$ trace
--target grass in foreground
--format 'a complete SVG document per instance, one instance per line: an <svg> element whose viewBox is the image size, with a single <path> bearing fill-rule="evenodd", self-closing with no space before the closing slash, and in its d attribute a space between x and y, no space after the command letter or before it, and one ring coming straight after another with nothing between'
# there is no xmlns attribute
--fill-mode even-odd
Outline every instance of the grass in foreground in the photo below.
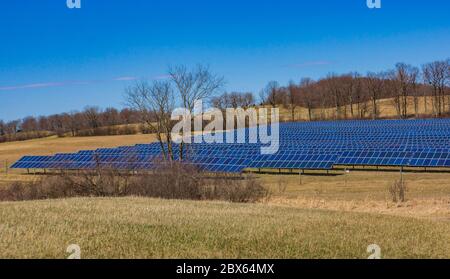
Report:
<svg viewBox="0 0 450 279"><path fill-rule="evenodd" d="M446 221L450 222L450 173L428 173L408 172L403 175L407 187L406 202L401 204L393 203L388 191L388 186L399 180L399 172L371 171L352 171L348 174L335 176L303 175L300 181L299 175L258 175L259 179L263 184L270 188L273 194L270 203L286 205L299 208L322 209L344 211L378 213Z"/></svg>
<svg viewBox="0 0 450 279"><path fill-rule="evenodd" d="M311 210L261 204L234 204L219 202L174 201L138 198L89 198L61 200L8 203L0 203L0 258L67 258L66 247L70 244L78 244L82 250L82 258L351 258L368 258L367 245L375 243L382 247L382 258L450 258L450 224L446 222L436 222L409 218L357 213L344 213L321 210Z"/></svg>

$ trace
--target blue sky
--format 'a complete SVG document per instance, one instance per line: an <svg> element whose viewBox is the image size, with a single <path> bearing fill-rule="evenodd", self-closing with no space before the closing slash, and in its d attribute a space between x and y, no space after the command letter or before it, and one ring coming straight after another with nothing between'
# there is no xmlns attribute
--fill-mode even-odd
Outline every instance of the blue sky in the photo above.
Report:
<svg viewBox="0 0 450 279"><path fill-rule="evenodd" d="M87 105L123 107L123 88L133 83L133 79L148 79L163 78L169 65L207 63L213 71L224 76L227 82L225 90L252 91L256 93L271 79L285 84L291 79L297 81L302 77L320 78L331 72L342 73L353 71L378 71L393 67L396 62L405 62L419 66L426 62L450 57L450 1L446 0L382 0L382 9L368 10L365 0L279 0L275 1L199 0L82 0L82 8L71 10L66 7L66 0L0 0L0 119L10 120L30 115L43 115L81 109Z"/></svg>

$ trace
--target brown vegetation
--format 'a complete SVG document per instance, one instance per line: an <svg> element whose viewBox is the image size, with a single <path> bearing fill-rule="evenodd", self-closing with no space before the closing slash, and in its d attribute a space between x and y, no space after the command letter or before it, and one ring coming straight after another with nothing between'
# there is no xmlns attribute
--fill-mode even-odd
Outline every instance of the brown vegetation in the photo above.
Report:
<svg viewBox="0 0 450 279"><path fill-rule="evenodd" d="M126 108L120 111L113 108L109 108L102 110L97 107L87 107L81 112L75 112L52 115L51 116L27 117L21 120L15 120L6 123L0 119L0 142L18 141L46 137L52 135L57 135L61 137L68 136L91 136L114 135L121 135L134 134L142 131L142 129L137 129L129 124L140 123L142 116L139 112Z"/></svg>
<svg viewBox="0 0 450 279"><path fill-rule="evenodd" d="M406 201L406 197L407 187L405 182L401 180L397 181L396 181L391 185L389 186L388 191L391 197L392 201L393 202L397 203L398 202L404 202Z"/></svg>
<svg viewBox="0 0 450 279"><path fill-rule="evenodd" d="M150 172L138 173L105 168L74 173L67 172L56 175L42 177L28 182L13 182L7 186L0 188L0 201L16 201L50 199L77 197L115 197L134 196L173 199L206 200L220 200L232 202L255 202L268 196L269 192L254 179L250 176L220 175L207 174L192 166L178 163L163 164Z"/></svg>

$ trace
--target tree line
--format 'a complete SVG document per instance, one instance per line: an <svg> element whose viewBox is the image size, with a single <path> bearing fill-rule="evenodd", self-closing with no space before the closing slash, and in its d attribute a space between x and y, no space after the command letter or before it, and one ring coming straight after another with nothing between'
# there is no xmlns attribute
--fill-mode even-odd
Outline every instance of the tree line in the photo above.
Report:
<svg viewBox="0 0 450 279"><path fill-rule="evenodd" d="M450 114L450 59L446 60L438 61L425 64L420 68L403 63L397 63L393 69L380 72L369 72L364 76L356 72L341 75L330 74L326 77L316 81L310 78L302 78L298 84L292 81L286 86L281 86L275 81L269 82L259 95L261 104L273 106L283 106L291 110L291 120L295 121L295 113L297 108L302 107L307 109L309 120L325 119L325 109L334 109L333 119L361 119L368 118L377 119L380 115L379 99L390 99L391 107L395 109L397 118L420 117L420 111L430 112L431 116L440 117ZM313 116L313 110L321 110L318 116ZM425 108L421 110L419 106L421 102ZM422 96L425 100L420 102Z"/></svg>
<svg viewBox="0 0 450 279"><path fill-rule="evenodd" d="M140 123L142 116L140 112L129 108L125 108L121 110L113 108L100 109L99 107L94 107L90 106L81 111L75 111L68 113L64 113L37 117L29 116L22 119L9 121L7 122L0 120L0 142L24 140L52 135L65 136L89 136L115 134L129 134L136 133L136 129L125 126L128 124ZM126 125L122 127L118 126Z"/></svg>

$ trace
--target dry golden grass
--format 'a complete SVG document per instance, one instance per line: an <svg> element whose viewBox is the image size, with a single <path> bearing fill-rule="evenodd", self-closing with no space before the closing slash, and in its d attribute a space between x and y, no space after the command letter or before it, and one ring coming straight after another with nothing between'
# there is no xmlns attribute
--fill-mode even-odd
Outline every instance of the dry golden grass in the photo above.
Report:
<svg viewBox="0 0 450 279"><path fill-rule="evenodd" d="M382 99L377 102L379 118L394 118L398 116L397 112L394 105L393 99ZM433 107L432 100L430 97L418 97L418 113L421 115L431 115ZM328 108L324 109L312 109L312 116L313 120L322 119L335 119L336 109L334 108ZM295 121L305 121L309 120L308 111L306 108L301 107L297 107L295 111ZM292 114L290 108L280 108L280 121L292 121ZM351 112L350 105L340 107L340 117L343 118L351 119ZM415 111L414 106L414 101L411 96L408 100L408 114L414 115ZM364 116L367 118L371 118L372 106L369 101L366 106L367 108ZM356 103L354 106L354 112L356 118L358 116Z"/></svg>
<svg viewBox="0 0 450 279"><path fill-rule="evenodd" d="M138 198L88 198L82 199L5 203L0 203L0 258L67 258L66 247L71 244L78 244L81 248L81 258L362 258L368 258L367 246L374 243L380 246L383 258L450 258L450 223L370 214L350 213L322 210L309 210L263 204L233 204L222 202L209 202L165 200Z"/></svg>
<svg viewBox="0 0 450 279"><path fill-rule="evenodd" d="M333 176L311 175L303 175L300 180L299 175L260 175L261 181L270 188L273 194L271 203L276 204L288 205L303 208L316 208L343 211L367 212L444 220L450 223L450 173L429 173L405 172L403 177L408 189L406 194L407 202L402 204L392 203L387 187L400 178L400 174L396 172L376 171L351 171L350 173Z"/></svg>

